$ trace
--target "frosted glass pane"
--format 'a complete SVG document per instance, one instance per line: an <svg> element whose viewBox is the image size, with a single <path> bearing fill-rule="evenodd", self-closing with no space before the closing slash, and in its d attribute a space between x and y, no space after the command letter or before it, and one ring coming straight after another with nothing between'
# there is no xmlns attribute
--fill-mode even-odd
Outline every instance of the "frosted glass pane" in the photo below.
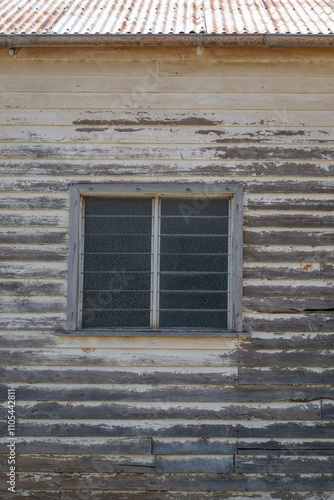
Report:
<svg viewBox="0 0 334 500"><path fill-rule="evenodd" d="M168 253L228 253L228 238L219 236L184 236L162 235L161 238L161 254Z"/></svg>
<svg viewBox="0 0 334 500"><path fill-rule="evenodd" d="M189 290L204 290L208 291L215 290L220 290L227 291L227 274L215 274L217 273L207 274L203 273L199 274L195 274L187 273L189 274L163 273L162 271L160 279L161 293L165 290L173 291L182 290L182 291Z"/></svg>
<svg viewBox="0 0 334 500"><path fill-rule="evenodd" d="M85 197L85 216L94 215L111 215L115 216L120 215L151 216L152 208L152 202L151 198L123 198L101 197Z"/></svg>
<svg viewBox="0 0 334 500"><path fill-rule="evenodd" d="M223 199L205 197L199 198L173 198L169 199L167 198L162 200L162 204L161 215L164 216L171 216L170 215L182 217L201 216L227 216L229 212L229 199Z"/></svg>
<svg viewBox="0 0 334 500"><path fill-rule="evenodd" d="M163 199L161 203L161 239L159 319L161 328L209 328L222 329L227 328L228 308L228 294L229 208L229 201L225 199L204 199L201 206L198 199Z"/></svg>
<svg viewBox="0 0 334 500"><path fill-rule="evenodd" d="M150 322L151 249L152 213L152 201L149 197L144 199L110 198L100 198L88 197L85 201L84 256L83 291L82 305L83 309L82 322L84 328L144 327L149 328Z"/></svg>
<svg viewBox="0 0 334 500"><path fill-rule="evenodd" d="M200 270L203 272L227 272L228 269L227 254L175 254L172 253L168 254L160 255L161 268L165 271L182 271L187 272L191 271L196 272Z"/></svg>
<svg viewBox="0 0 334 500"><path fill-rule="evenodd" d="M126 216L122 217L102 216L90 216L85 218L85 234L96 235L114 235L127 234L131 235L150 234L152 223L152 217L132 217Z"/></svg>
<svg viewBox="0 0 334 500"><path fill-rule="evenodd" d="M83 307L86 310L92 309L97 310L111 310L124 308L125 303L128 309L144 309L149 308L150 302L150 292L138 292L134 293L120 291L122 292L86 292L84 296Z"/></svg>
<svg viewBox="0 0 334 500"><path fill-rule="evenodd" d="M85 234L85 253L117 253L121 254L125 252L128 253L149 253L151 250L151 235L105 235L101 236Z"/></svg>
<svg viewBox="0 0 334 500"><path fill-rule="evenodd" d="M161 224L161 234L199 235L202 234L209 235L207 234L222 235L227 235L228 231L228 218L216 217L190 217L186 218L180 217L162 217Z"/></svg>
<svg viewBox="0 0 334 500"><path fill-rule="evenodd" d="M116 310L112 311L107 311L91 310L89 311L83 311L83 320L82 318L83 328L145 328L149 327L150 319L150 311L120 311Z"/></svg>
<svg viewBox="0 0 334 500"><path fill-rule="evenodd" d="M162 310L160 313L160 328L182 328L205 329L227 329L227 312L225 311L171 311Z"/></svg>
<svg viewBox="0 0 334 500"><path fill-rule="evenodd" d="M122 272L93 273L84 273L84 282L83 291L109 291L116 290L120 291L125 290L150 290L150 273L130 272L120 271Z"/></svg>
<svg viewBox="0 0 334 500"><path fill-rule="evenodd" d="M227 310L227 293L219 292L215 293L209 292L190 292L165 292L161 295L160 304L160 308L163 309L216 309Z"/></svg>
<svg viewBox="0 0 334 500"><path fill-rule="evenodd" d="M85 253L85 269L87 269L91 272L105 272L113 273L116 271L123 271L127 268L127 271L150 271L151 267L151 257L150 253L146 254L134 254L128 255L127 253L121 254L117 253L113 254L103 253L99 254L95 253Z"/></svg>

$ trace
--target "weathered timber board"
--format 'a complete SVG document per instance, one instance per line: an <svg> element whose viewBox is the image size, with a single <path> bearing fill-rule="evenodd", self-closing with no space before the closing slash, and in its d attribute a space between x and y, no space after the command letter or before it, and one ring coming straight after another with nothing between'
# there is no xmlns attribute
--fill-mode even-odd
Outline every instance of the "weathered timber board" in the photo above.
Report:
<svg viewBox="0 0 334 500"><path fill-rule="evenodd" d="M76 88L69 93L62 93L61 100L57 91L35 93L36 85L31 93L27 87L21 91L0 91L0 104L1 108L15 109L20 108L25 109L46 108L66 110L79 109L94 110L98 109L131 111L133 108L143 110L188 110L193 108L195 101L197 109L206 110L239 110L243 111L248 110L259 111L259 94L255 92L240 93L235 92L235 88L230 92L223 92L221 86L217 93L203 87L202 92L193 93L182 88L177 92L162 89L157 93L150 88L145 92L140 92L140 104L138 100L138 93L126 95L122 93L123 89L119 92L100 92L94 88L89 94L89 100L87 94ZM331 93L321 94L315 88L313 93L301 94L298 88L297 93L290 93L290 89L281 89L280 93L261 93L261 109L270 111L276 118L284 123L288 120L291 113L302 110L334 110L334 97Z"/></svg>
<svg viewBox="0 0 334 500"><path fill-rule="evenodd" d="M291 297L287 299L275 298L268 298L262 299L257 297L252 299L246 298L243 301L243 305L245 310L253 312L276 313L289 313L312 312L316 312L333 311L334 305L334 298L324 299L308 298L302 299Z"/></svg>
<svg viewBox="0 0 334 500"><path fill-rule="evenodd" d="M109 159L85 159L76 157L62 160L60 169L58 159L49 158L45 159L37 158L32 161L28 158L24 159L9 158L3 161L0 167L1 174L12 176L18 181L14 176L28 175L35 176L53 176L58 178L56 182L60 182L65 172L67 176L86 176L88 181L92 181L91 176L93 169L95 181L99 176L122 175L147 175L148 169L152 174L163 175L214 175L230 177L235 176L242 176L246 184L265 183L265 178L269 176L277 177L276 184L281 185L285 178L298 178L298 182L303 182L304 177L315 177L318 182L321 178L330 180L333 176L334 167L332 161L302 160L298 158L291 160L279 159L266 161L241 159L236 160L230 159L215 159L215 161L197 156L193 159L181 158L177 160L165 158L159 160L156 156L151 158L149 164L139 159L126 159L118 158L113 161ZM261 210L268 209L289 210L291 205L296 210L306 210L307 205L300 203L291 196L291 189L285 204L278 203L271 208L269 200L264 196L263 206L260 202L245 206L249 209ZM319 200L320 208L314 210L332 210L333 201L328 193L326 200ZM46 186L44 195L37 196L36 205L41 197L46 197L49 190ZM152 146L152 151L160 147L160 145ZM258 195L265 193L265 188ZM328 200L328 207L323 204ZM295 185L294 192L299 187ZM306 190L304 196L309 196ZM31 200L33 207L35 202ZM52 209L52 205L46 208ZM59 191L65 190L60 187ZM256 179L251 178L256 175Z"/></svg>
<svg viewBox="0 0 334 500"><path fill-rule="evenodd" d="M121 143L141 144L146 143L159 144L163 143L188 144L208 144L212 143L221 144L238 143L243 144L258 143L291 144L304 145L333 143L334 137L334 127L323 128L305 127L266 127L236 126L230 127L224 126L216 127L208 126L199 128L170 126L168 128L149 126L143 127L141 124L134 128L130 126L116 127L105 125L60 126L56 125L32 126L19 125L15 127L4 125L0 126L1 142L14 143L106 143L114 144Z"/></svg>
<svg viewBox="0 0 334 500"><path fill-rule="evenodd" d="M67 279L67 264L62 263L28 262L6 262L2 261L0 268L0 277L9 279L12 278L16 279L19 278L30 278L46 280L47 279Z"/></svg>
<svg viewBox="0 0 334 500"><path fill-rule="evenodd" d="M263 366L290 367L331 367L333 363L334 351L322 351L298 350L286 351L271 350L265 351L243 350L238 351L216 350L215 352L203 349L200 353L194 350L168 350L154 351L139 349L136 353L119 348L116 353L113 349L79 348L68 348L64 350L56 349L5 349L1 350L1 365L18 366L22 365L67 366L112 366L116 367L127 366L139 366L192 367L196 366L221 367L232 366L259 367Z"/></svg>
<svg viewBox="0 0 334 500"><path fill-rule="evenodd" d="M44 245L40 246L26 245L22 246L8 245L0 245L0 261L21 261L25 262L40 261L44 266L46 262L58 262L67 261L68 253L67 245L61 246L57 245L51 246L46 246Z"/></svg>
<svg viewBox="0 0 334 500"><path fill-rule="evenodd" d="M116 455L112 453L109 455L64 455L39 453L41 454L18 454L16 462L16 472L23 472L35 471L46 472L68 472L68 471L80 473L85 472L118 472L141 473L152 473L156 472L155 455ZM4 454L0 456L0 471L8 472L8 455ZM213 469L206 472L215 472ZM230 473L230 470L225 471Z"/></svg>
<svg viewBox="0 0 334 500"><path fill-rule="evenodd" d="M156 457L156 473L213 473L234 473L234 459L232 455L229 456L225 455L211 455L197 456L189 455L191 456L184 455L180 457L176 455L172 456L167 456L161 455Z"/></svg>
<svg viewBox="0 0 334 500"><path fill-rule="evenodd" d="M129 101L135 97L138 101L136 93L140 95L145 91L164 93L169 92L175 93L182 92L186 89L190 92L227 93L233 92L242 93L305 93L331 94L333 89L330 78L325 78L308 76L303 78L291 77L268 77L250 76L237 78L213 76L209 78L201 76L194 78L190 76L158 76L151 75L143 79L140 75L118 76L96 75L92 76L64 75L38 75L38 88L40 92L77 92L79 87L80 92L108 92L112 93L119 92L123 93L123 99L126 103L126 94L130 92ZM25 75L21 78L12 78L12 76L0 75L0 87L8 92L36 92L36 75Z"/></svg>
<svg viewBox="0 0 334 500"><path fill-rule="evenodd" d="M75 386L46 385L42 388L31 385L16 386L16 394L17 400L38 401L86 401L84 400L107 402L134 402L160 402L210 402L214 403L233 402L243 403L250 402L258 403L265 402L288 402L305 403L316 400L333 398L334 389L331 385L316 387L312 385L308 386L292 385L274 385L270 387L265 385L249 385L212 387L208 386L160 386L130 385L125 387L114 385L99 387L92 385L79 384ZM6 386L0 386L1 399L6 400Z"/></svg>
<svg viewBox="0 0 334 500"><path fill-rule="evenodd" d="M17 143L15 149L10 145L2 144L0 157L4 159L26 158L61 159L110 159L115 160L119 159L138 160L162 160L166 159L175 160L185 159L198 161L198 157L204 160L245 160L249 161L256 160L297 160L302 161L317 160L332 161L334 156L334 146L314 146L294 147L289 145L271 146L271 147L254 144L247 146L234 145L220 146L211 145L203 146L181 146L140 144L136 145L119 145L99 144L95 142L88 144L41 144Z"/></svg>
<svg viewBox="0 0 334 500"><path fill-rule="evenodd" d="M216 385L227 384L227 385L236 384L238 380L237 368L201 368L200 366L195 368L164 368L147 366L142 368L119 368L111 366L102 368L82 367L53 367L34 366L30 367L26 366L12 367L0 367L0 378L3 383L27 383L31 384L38 383L60 383L76 384L81 383L100 384L104 383L119 384L183 384L187 385L206 384Z"/></svg>
<svg viewBox="0 0 334 500"><path fill-rule="evenodd" d="M152 438L126 438L122 437L108 438L99 438L95 437L85 438L76 438L58 437L54 438L38 437L36 438L32 437L30 438L23 438L17 441L16 450L18 454L36 454L40 455L46 452L56 454L77 454L85 455L89 454L98 455L130 455L132 460L136 460L136 456L151 455ZM8 437L0 438L0 453L8 454Z"/></svg>
<svg viewBox="0 0 334 500"><path fill-rule="evenodd" d="M165 109L161 110L147 109L110 109L113 105L98 109L88 109L94 97L98 99L98 94L91 94L83 109L62 109L63 98L70 106L69 95L63 95L56 108L48 108L48 104L55 96L51 94L47 103L43 94L32 96L27 93L26 98L32 102L32 109L25 109L24 93L20 95L22 108L3 108L0 117L0 125L33 126L37 125L60 126L119 127L188 127L192 126L211 127L232 127L236 126L263 127L303 127L306 131L306 127L333 127L332 111L328 109L317 110L307 109L294 109L295 105L292 101L289 101L290 108L280 109L279 96L272 95L273 103L277 102L279 108L270 110L262 109L239 109L243 101L246 107L253 101L252 97L245 99L245 94L237 97L233 94L229 96L232 102L239 98L238 103L238 109L228 109L230 103L226 102L226 110L217 109L206 110L208 101L204 103L205 93L196 96L204 109ZM206 94L209 101L216 97L217 105L224 103L226 96ZM261 107L268 102L268 97L264 94L261 99ZM310 95L304 95L304 106L310 99ZM72 103L78 98L82 98L81 94L74 94ZM120 97L112 93L110 97L111 101ZM186 101L190 99L189 94L183 94ZM143 94L143 100L147 99L150 94ZM34 109L39 102L41 105L40 109ZM294 97L299 101L300 97L298 94ZM321 95L314 96L321 100ZM8 99L12 100L12 93ZM160 104L157 98L157 107ZM163 93L160 99L164 99ZM106 96L102 95L101 100Z"/></svg>
<svg viewBox="0 0 334 500"><path fill-rule="evenodd" d="M242 403L238 404L210 403L201 404L197 403L156 403L151 401L147 403L139 404L133 403L125 404L104 402L96 404L89 402L81 403L64 403L56 402L34 403L17 403L15 408L16 418L35 419L67 419L71 420L80 419L125 419L211 419L234 420L316 420L321 418L321 402L302 404L287 403L277 404L253 404ZM8 409L6 404L0 404L0 418L7 418Z"/></svg>
<svg viewBox="0 0 334 500"><path fill-rule="evenodd" d="M201 481L198 483L198 476L191 474L173 474L169 475L157 474L116 474L96 473L90 474L52 473L41 473L37 475L32 473L19 473L17 479L21 489L34 489L38 490L53 489L65 490L69 489L98 490L121 490L125 489L155 491L160 490L167 491L172 489L178 491L186 490L191 491L195 489L201 491L288 491L292 490L299 491L334 491L334 480L331 474L298 475L272 474L265 475L255 474L243 475L241 482L239 474L201 474ZM6 489L6 477L3 473L0 485Z"/></svg>
<svg viewBox="0 0 334 500"><path fill-rule="evenodd" d="M334 456L308 457L270 456L248 455L246 456L235 456L235 472L242 474L245 473L289 473L287 474L301 473L305 474L310 473L332 473L334 465Z"/></svg>
<svg viewBox="0 0 334 500"><path fill-rule="evenodd" d="M239 380L240 384L297 384L301 385L308 384L316 384L321 385L334 383L334 368L280 368L276 367L272 368L243 368L239 368Z"/></svg>

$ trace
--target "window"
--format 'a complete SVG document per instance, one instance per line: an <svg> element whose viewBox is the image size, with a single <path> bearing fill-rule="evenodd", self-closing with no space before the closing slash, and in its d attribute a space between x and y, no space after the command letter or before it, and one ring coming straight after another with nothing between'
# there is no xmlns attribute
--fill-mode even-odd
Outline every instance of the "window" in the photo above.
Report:
<svg viewBox="0 0 334 500"><path fill-rule="evenodd" d="M79 184L71 186L69 271L68 294L67 329L73 331L110 333L130 331L189 332L240 332L242 328L241 306L242 298L242 186L238 183L191 183L157 182L153 183Z"/></svg>

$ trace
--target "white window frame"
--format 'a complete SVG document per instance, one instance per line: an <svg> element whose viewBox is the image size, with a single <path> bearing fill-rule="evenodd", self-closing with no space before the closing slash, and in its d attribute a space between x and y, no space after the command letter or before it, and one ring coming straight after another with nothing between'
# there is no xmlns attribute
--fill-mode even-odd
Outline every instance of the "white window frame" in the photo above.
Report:
<svg viewBox="0 0 334 500"><path fill-rule="evenodd" d="M206 336L223 336L236 335L242 333L242 274L243 252L243 185L239 183L218 181L208 182L187 182L111 182L106 184L92 183L73 184L70 188L70 218L67 303L67 310L66 329L68 333L74 333L82 335L139 335ZM82 236L83 216L83 200L85 196L92 196L103 197L108 196L119 196L149 197L169 195L182 197L189 196L229 198L230 202L230 249L229 270L231 278L229 282L229 293L230 297L229 310L229 330L205 330L183 329L179 332L172 329L142 329L141 332L121 329L81 329L80 309L81 269L81 259L83 240Z"/></svg>

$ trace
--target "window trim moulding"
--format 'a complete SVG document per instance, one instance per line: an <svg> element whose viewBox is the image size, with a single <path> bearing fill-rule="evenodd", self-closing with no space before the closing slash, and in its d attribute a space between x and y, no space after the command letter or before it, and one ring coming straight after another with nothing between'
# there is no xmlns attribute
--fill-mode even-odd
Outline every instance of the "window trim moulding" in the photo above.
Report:
<svg viewBox="0 0 334 500"><path fill-rule="evenodd" d="M138 337L249 337L250 333L242 330L242 316L243 232L243 184L238 182L211 181L194 182L174 181L138 182L133 181L123 182L95 183L78 183L70 186L70 216L68 270L67 309L66 329L54 331L56 335L86 336ZM232 199L231 208L231 271L232 279L230 284L231 304L230 330L223 330L205 329L201 330L193 329L96 329L79 329L80 268L80 249L82 233L82 201L84 196L102 196L127 195L135 197L161 195L193 195L214 197L225 196Z"/></svg>

